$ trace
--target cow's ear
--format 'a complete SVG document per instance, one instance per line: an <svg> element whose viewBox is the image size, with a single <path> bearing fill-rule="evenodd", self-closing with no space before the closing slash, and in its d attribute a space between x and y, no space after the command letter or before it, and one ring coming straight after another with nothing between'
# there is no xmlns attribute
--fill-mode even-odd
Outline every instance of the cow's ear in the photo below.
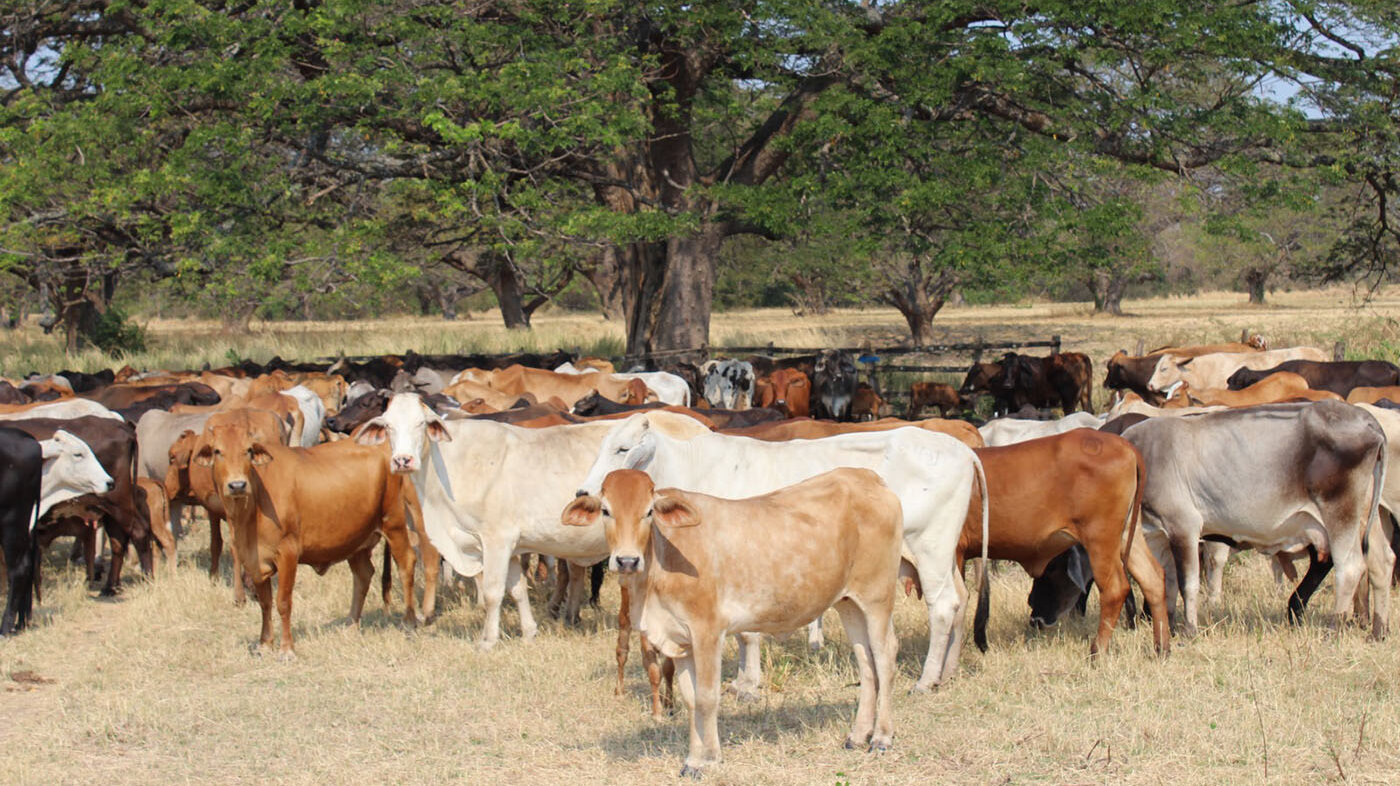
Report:
<svg viewBox="0 0 1400 786"><path fill-rule="evenodd" d="M653 505L653 520L660 525L670 528L676 528L696 526L700 523L700 516L694 508L679 498L668 496L658 496Z"/></svg>
<svg viewBox="0 0 1400 786"><path fill-rule="evenodd" d="M577 497L566 506L561 515L561 523L570 526L590 526L599 520L601 512L601 500L595 496L587 495Z"/></svg>
<svg viewBox="0 0 1400 786"><path fill-rule="evenodd" d="M352 437L359 445L376 445L384 443L387 438L387 426L382 417L376 417L363 424L353 432Z"/></svg>
<svg viewBox="0 0 1400 786"><path fill-rule="evenodd" d="M258 443L253 443L249 449L249 455L252 464L256 466L265 466L273 460L272 456L262 444Z"/></svg>
<svg viewBox="0 0 1400 786"><path fill-rule="evenodd" d="M195 465L207 468L212 467L214 455L212 446L206 444L195 454L192 460Z"/></svg>
<svg viewBox="0 0 1400 786"><path fill-rule="evenodd" d="M452 441L452 437L446 428L444 422L434 414L432 418L427 421L426 428L427 434L430 440L436 442L448 442Z"/></svg>

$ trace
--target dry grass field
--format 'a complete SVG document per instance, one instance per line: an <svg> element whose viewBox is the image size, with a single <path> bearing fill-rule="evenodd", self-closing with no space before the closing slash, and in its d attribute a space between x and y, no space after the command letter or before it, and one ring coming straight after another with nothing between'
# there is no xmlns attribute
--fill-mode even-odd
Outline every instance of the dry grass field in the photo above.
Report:
<svg viewBox="0 0 1400 786"><path fill-rule="evenodd" d="M62 542L47 555L44 597L30 631L0 643L0 743L7 752L5 783L100 783L656 783L675 779L687 742L684 712L659 725L644 712L646 685L634 650L625 696L613 696L616 588L608 581L601 610L588 609L578 630L546 622L533 643L509 638L487 654L472 645L483 617L464 588L445 591L436 624L410 632L373 597L361 628L346 625L351 580L343 565L322 576L299 570L293 612L299 658L290 662L250 654L258 623L256 604L234 608L226 566L221 583L207 580L207 529L201 521L181 542L181 564L174 574L132 581L118 601L100 601L64 563ZM857 673L833 613L826 650L808 655L803 634L765 645L765 699L754 704L725 699L719 715L725 762L705 779L719 784L1098 783L1394 783L1400 775L1400 651L1395 640L1372 644L1359 627L1332 628L1330 580L1301 627L1286 624L1283 589L1276 586L1263 559L1246 554L1230 562L1222 606L1206 608L1199 637L1174 640L1170 658L1154 657L1146 627L1118 631L1109 652L1092 663L1085 657L1096 613L1048 632L1028 631L1025 599L1030 581L1015 567L994 576L990 653L968 648L960 674L936 694L909 695L927 641L922 603L902 598L896 622L900 643L895 748L883 756L847 751L840 746L855 705ZM1358 310L1342 291L1279 294L1271 307L1249 308L1234 294L1128 302L1128 318L1106 319L1073 304L951 309L938 318L940 338L1027 338L1059 333L1068 348L1090 351L1096 366L1119 346L1237 338L1242 327L1266 334L1274 345L1345 340L1354 353L1395 356L1400 295L1387 295ZM359 353L617 344L617 327L591 317L543 315L534 334L507 334L484 316L467 323L408 320L347 325L260 325L254 335L230 340L213 325L153 323L154 349L132 365L220 364L231 351L257 359ZM897 341L901 324L893 312L870 309L801 320L781 311L716 315L714 342L807 345ZM26 331L0 339L6 374L65 363L41 338ZM82 356L65 365L104 365L98 356ZM508 603L503 630L519 630Z"/></svg>

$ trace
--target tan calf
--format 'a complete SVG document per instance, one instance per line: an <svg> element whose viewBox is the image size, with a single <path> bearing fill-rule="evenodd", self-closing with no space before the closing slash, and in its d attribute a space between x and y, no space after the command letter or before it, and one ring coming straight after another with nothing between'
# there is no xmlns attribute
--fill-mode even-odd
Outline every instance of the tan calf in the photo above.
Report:
<svg viewBox="0 0 1400 786"><path fill-rule="evenodd" d="M1198 391L1183 386L1192 404L1208 406L1224 406L1236 408L1303 399L1313 401L1325 399L1342 400L1337 394L1327 391L1312 390L1302 376L1292 372L1280 371L1240 390L1216 389Z"/></svg>
<svg viewBox="0 0 1400 786"><path fill-rule="evenodd" d="M723 638L732 632L784 633L808 623L835 604L854 648L860 675L859 704L846 746L885 750L892 742L891 692L897 647L892 618L902 539L902 513L898 499L873 471L847 468L834 470L768 494L737 501L671 489L655 490L649 476L637 470L618 470L607 474L598 497L582 496L565 507L563 523L584 526L603 520L610 550L610 564L625 576L645 575L639 629L651 646L678 663L680 693L691 711L689 752L681 775L699 776L701 768L721 761L717 719Z"/></svg>

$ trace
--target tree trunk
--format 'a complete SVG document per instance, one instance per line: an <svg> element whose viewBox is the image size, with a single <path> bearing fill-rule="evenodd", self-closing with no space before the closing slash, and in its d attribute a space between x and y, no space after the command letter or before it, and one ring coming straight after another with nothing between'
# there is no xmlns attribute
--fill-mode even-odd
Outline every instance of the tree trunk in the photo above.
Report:
<svg viewBox="0 0 1400 786"><path fill-rule="evenodd" d="M240 335L249 333L251 320L256 312L259 304L255 301L243 301L227 305L221 317L222 331L226 334L233 334Z"/></svg>
<svg viewBox="0 0 1400 786"><path fill-rule="evenodd" d="M1266 284L1269 277L1269 270L1257 268L1251 268L1245 271L1244 278L1249 297L1249 303L1261 305L1265 303Z"/></svg>
<svg viewBox="0 0 1400 786"><path fill-rule="evenodd" d="M633 243L617 250L624 281L625 309L627 320L627 354L635 356L664 351L700 348L708 344L710 316L719 250L726 235L721 225L705 224L697 234L671 238L662 243Z"/></svg>
<svg viewBox="0 0 1400 786"><path fill-rule="evenodd" d="M509 329L530 329L530 313L526 309L521 285L513 267L506 259L498 259L493 262L488 277L488 283L496 297L505 326Z"/></svg>
<svg viewBox="0 0 1400 786"><path fill-rule="evenodd" d="M607 320L624 320L627 314L624 287L624 279L619 258L619 250L615 247L608 247L603 253L600 260L582 269L583 275L593 288L597 296L603 317Z"/></svg>
<svg viewBox="0 0 1400 786"><path fill-rule="evenodd" d="M1115 316L1123 316L1121 301L1125 295L1128 282L1128 277L1120 273L1106 270L1093 271L1090 281L1090 287L1093 294L1096 313L1105 313Z"/></svg>

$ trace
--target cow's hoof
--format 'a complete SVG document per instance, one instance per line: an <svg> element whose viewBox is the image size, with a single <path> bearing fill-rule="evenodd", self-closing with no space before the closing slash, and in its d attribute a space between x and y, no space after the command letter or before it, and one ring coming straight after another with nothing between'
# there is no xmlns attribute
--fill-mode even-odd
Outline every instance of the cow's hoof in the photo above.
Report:
<svg viewBox="0 0 1400 786"><path fill-rule="evenodd" d="M935 691L939 686L936 684L932 684L916 683L909 691L909 695L924 694L929 694Z"/></svg>
<svg viewBox="0 0 1400 786"><path fill-rule="evenodd" d="M277 658L278 662L289 663L294 662L299 659L293 650L283 650L278 653Z"/></svg>
<svg viewBox="0 0 1400 786"><path fill-rule="evenodd" d="M847 750L856 750L863 746L859 745L852 739L848 737L843 743L843 747Z"/></svg>
<svg viewBox="0 0 1400 786"><path fill-rule="evenodd" d="M100 596L106 598L112 598L118 596L121 592L121 588L119 587L104 586L99 593Z"/></svg>
<svg viewBox="0 0 1400 786"><path fill-rule="evenodd" d="M698 767L696 767L686 764L682 768L679 774L680 777L698 780L702 779L703 775L702 770Z"/></svg>
<svg viewBox="0 0 1400 786"><path fill-rule="evenodd" d="M810 653L815 654L820 653L824 647L824 641L808 641L808 648Z"/></svg>
<svg viewBox="0 0 1400 786"><path fill-rule="evenodd" d="M497 640L482 640L477 643L478 650L482 652L490 652L497 646Z"/></svg>
<svg viewBox="0 0 1400 786"><path fill-rule="evenodd" d="M892 741L880 739L882 740L873 740L867 750L868 753L884 753L891 749Z"/></svg>
<svg viewBox="0 0 1400 786"><path fill-rule="evenodd" d="M752 686L735 682L730 682L725 687L725 691L734 696L737 701L744 702L758 702L762 698L757 688Z"/></svg>

